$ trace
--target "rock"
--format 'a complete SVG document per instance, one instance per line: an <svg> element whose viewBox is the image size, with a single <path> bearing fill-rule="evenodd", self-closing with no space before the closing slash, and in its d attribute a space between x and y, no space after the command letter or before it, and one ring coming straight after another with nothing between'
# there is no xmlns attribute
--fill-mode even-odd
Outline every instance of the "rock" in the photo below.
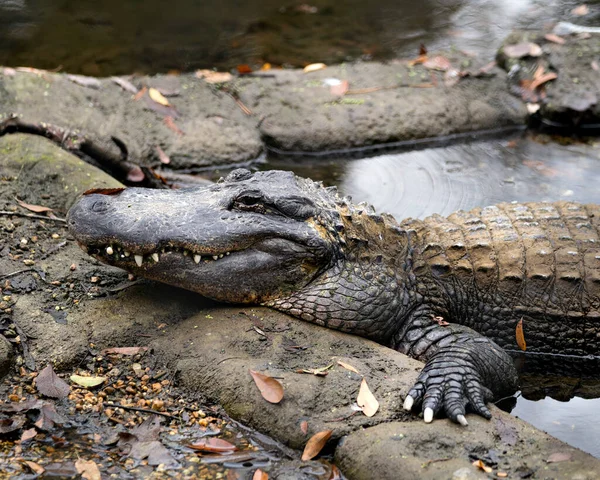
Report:
<svg viewBox="0 0 600 480"><path fill-rule="evenodd" d="M59 214L64 214L79 195L87 189L104 187L108 188L123 187L120 183L108 175L67 152L41 136L22 134L13 134L0 137L0 169L7 180L2 183L3 187L2 197L5 202L15 204L15 197L27 203L46 206L52 208Z"/></svg>
<svg viewBox="0 0 600 480"><path fill-rule="evenodd" d="M600 34L570 35L564 36L564 45L548 40L541 31L516 31L509 35L498 52L498 62L505 70L514 72L509 83L513 92L527 101L538 102L542 105L539 113L547 125L570 128L592 128L597 129L600 122L600 79L598 59L600 54ZM529 42L542 46L543 55L537 59L529 56L521 58L509 58L504 51L507 46L519 44ZM522 85L532 81L539 66L543 67L543 73L557 73L557 78L544 84L543 89L546 93L541 95L539 89L533 96L527 89L523 89Z"/></svg>
<svg viewBox="0 0 600 480"><path fill-rule="evenodd" d="M14 353L13 348L11 344L4 336L0 335L0 379L4 377L8 372L13 362L14 357Z"/></svg>

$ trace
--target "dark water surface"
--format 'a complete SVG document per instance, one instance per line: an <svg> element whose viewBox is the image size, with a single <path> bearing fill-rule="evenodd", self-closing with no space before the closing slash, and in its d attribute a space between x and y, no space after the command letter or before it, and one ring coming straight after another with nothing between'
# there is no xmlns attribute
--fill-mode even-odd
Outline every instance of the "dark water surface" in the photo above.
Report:
<svg viewBox="0 0 600 480"><path fill-rule="evenodd" d="M255 67L267 62L277 65L301 66L314 62L334 63L362 58L383 60L391 58L416 56L421 43L432 49L455 47L491 58L503 38L515 27L537 28L558 20L572 20L578 23L594 23L594 14L574 19L569 11L581 1L535 0L348 0L342 2L331 0L298 1L290 0L223 0L216 2L197 0L176 0L169 2L161 0L0 0L0 66L28 66L101 76L138 72L154 73L172 70L187 71L200 68L228 69L240 64L249 64Z"/></svg>
<svg viewBox="0 0 600 480"><path fill-rule="evenodd" d="M262 168L288 169L328 184L337 184L344 195L351 195L355 202L367 201L379 211L391 213L399 220L408 217L424 217L433 213L447 214L460 209L464 210L506 201L545 201L568 200L590 203L600 203L600 141L575 142L543 135L515 134L508 138L482 141L468 141L457 145L355 160L338 158L298 161L293 159L271 158ZM522 372L522 392L512 413L560 439L600 458L600 424L597 420L600 402L600 362L560 360L553 365L551 361L537 362L530 356L517 362Z"/></svg>

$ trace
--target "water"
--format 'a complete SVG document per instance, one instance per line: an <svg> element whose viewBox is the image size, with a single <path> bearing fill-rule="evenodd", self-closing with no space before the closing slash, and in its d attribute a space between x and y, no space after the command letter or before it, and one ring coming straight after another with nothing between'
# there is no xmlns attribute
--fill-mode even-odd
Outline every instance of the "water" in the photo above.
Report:
<svg viewBox="0 0 600 480"><path fill-rule="evenodd" d="M28 66L101 76L118 74L166 72L170 70L185 71L201 68L229 69L243 63L256 67L266 62L276 65L299 66L318 61L334 63L363 58L380 60L416 56L422 43L431 50L451 47L492 58L498 45L513 27L538 28L560 19L591 25L597 18L595 13L576 19L569 12L580 1L536 0L374 0L370 2L351 0L340 2L333 0L298 1L288 0L223 0L216 2L181 0L167 4L160 0L107 0L100 2L64 0L0 0L0 65Z"/></svg>

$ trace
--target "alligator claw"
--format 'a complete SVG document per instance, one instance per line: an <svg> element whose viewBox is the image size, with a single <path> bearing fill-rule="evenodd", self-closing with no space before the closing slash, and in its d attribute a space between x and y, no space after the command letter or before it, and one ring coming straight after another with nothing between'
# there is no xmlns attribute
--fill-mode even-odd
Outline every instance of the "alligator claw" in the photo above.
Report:
<svg viewBox="0 0 600 480"><path fill-rule="evenodd" d="M464 426L469 425L465 416L467 406L477 414L489 419L492 415L484 403L493 398L492 392L482 384L479 376L475 369L455 360L448 361L439 357L430 360L420 374L416 382L405 399L403 406L405 410L411 410L414 405L420 404L423 412L423 418L426 423L431 423L438 411L442 409L451 420Z"/></svg>

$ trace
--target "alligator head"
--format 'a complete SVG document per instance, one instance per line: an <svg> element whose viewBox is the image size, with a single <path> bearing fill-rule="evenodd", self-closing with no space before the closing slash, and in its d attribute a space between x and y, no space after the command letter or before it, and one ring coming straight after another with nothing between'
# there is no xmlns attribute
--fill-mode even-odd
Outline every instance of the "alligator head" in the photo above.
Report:
<svg viewBox="0 0 600 480"><path fill-rule="evenodd" d="M392 321L377 306L386 304L397 309L398 298L395 270L389 262L402 257L397 251L399 230L391 217L385 219L366 206L355 206L338 196L335 190L288 172L274 171L252 173L241 169L233 172L225 179L208 187L179 190L156 190L133 188L84 195L71 209L68 215L69 228L81 246L97 259L141 276L188 289L217 300L238 303L263 303L307 320L343 330L357 331L356 320L377 314L377 323Z"/></svg>

